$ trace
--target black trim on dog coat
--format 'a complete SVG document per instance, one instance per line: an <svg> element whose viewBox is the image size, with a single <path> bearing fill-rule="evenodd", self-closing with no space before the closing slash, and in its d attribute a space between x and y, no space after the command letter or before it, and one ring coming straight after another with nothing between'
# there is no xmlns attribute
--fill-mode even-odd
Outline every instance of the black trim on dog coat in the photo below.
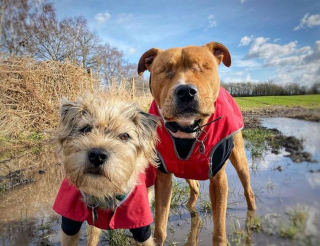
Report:
<svg viewBox="0 0 320 246"><path fill-rule="evenodd" d="M73 236L77 234L80 230L83 223L84 222L80 222L72 220L62 216L62 219L61 228L64 233L69 236ZM149 239L151 235L151 228L149 224L148 226L132 229L130 229L131 234L132 232L133 237L137 242L142 243Z"/></svg>
<svg viewBox="0 0 320 246"><path fill-rule="evenodd" d="M226 139L218 145L216 149L211 154L211 159L213 164L211 167L212 176L213 176L218 173L218 172L229 158L232 152L234 145L233 141L233 137L231 136L231 137ZM189 153L191 149L192 145L195 140L196 139L183 139L173 138L174 140L177 151L180 157L184 159ZM163 173L169 174L168 173L160 158L158 169L159 170Z"/></svg>
<svg viewBox="0 0 320 246"><path fill-rule="evenodd" d="M72 220L62 216L62 219L61 228L64 233L69 236L73 236L77 234L80 230L83 222L80 222Z"/></svg>

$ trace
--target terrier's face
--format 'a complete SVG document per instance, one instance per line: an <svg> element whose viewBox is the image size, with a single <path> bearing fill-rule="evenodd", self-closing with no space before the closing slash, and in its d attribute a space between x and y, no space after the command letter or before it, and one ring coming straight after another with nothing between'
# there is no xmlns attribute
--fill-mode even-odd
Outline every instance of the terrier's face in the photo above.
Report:
<svg viewBox="0 0 320 246"><path fill-rule="evenodd" d="M56 139L63 154L64 167L68 178L74 184L82 191L90 195L102 198L103 197L126 193L136 184L139 173L144 171L147 167L148 163L155 164L155 149L157 120L152 116L141 112L138 107L130 103L124 102L103 94L93 95L88 94L74 102L70 102L65 99L62 103L60 109L61 117Z"/></svg>

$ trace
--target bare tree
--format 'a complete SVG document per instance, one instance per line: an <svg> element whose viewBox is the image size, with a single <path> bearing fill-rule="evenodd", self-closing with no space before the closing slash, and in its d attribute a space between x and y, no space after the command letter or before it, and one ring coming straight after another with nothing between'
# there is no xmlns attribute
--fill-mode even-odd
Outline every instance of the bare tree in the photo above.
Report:
<svg viewBox="0 0 320 246"><path fill-rule="evenodd" d="M76 57L81 63L83 68L94 67L95 62L95 55L97 51L97 48L101 42L100 39L96 33L89 30L87 23L87 20L83 17L77 17L73 19L69 19L65 20L68 21L70 26L72 27L74 39L73 48L76 55Z"/></svg>
<svg viewBox="0 0 320 246"><path fill-rule="evenodd" d="M30 21L28 13L31 11L29 5L28 0L0 0L1 7L0 8L0 50L5 53L11 56L14 55L21 55L24 51L27 44L27 40L28 28Z"/></svg>
<svg viewBox="0 0 320 246"><path fill-rule="evenodd" d="M131 64L124 60L123 52L118 49L118 48L110 46L109 44L99 45L96 50L95 60L94 65L94 69L97 73L101 75L103 81L106 85L110 85L113 83L119 83L124 80L127 80L135 75L136 64Z"/></svg>
<svg viewBox="0 0 320 246"><path fill-rule="evenodd" d="M43 4L41 10L41 14L33 16L33 19L37 19L31 29L32 33L30 43L28 46L29 52L34 55L38 59L53 60L58 61L62 61L70 56L70 51L72 46L72 42L70 39L70 35L68 35L69 28L67 24L63 22L59 23L56 17L56 15L52 4Z"/></svg>

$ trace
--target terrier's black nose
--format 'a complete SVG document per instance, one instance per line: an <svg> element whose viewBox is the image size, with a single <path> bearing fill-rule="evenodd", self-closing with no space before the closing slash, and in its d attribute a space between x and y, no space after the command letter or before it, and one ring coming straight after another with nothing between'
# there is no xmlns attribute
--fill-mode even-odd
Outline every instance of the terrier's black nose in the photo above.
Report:
<svg viewBox="0 0 320 246"><path fill-rule="evenodd" d="M97 167L105 163L105 162L108 158L107 151L101 148L92 148L88 153L88 157L90 161L93 165Z"/></svg>
<svg viewBox="0 0 320 246"><path fill-rule="evenodd" d="M175 89L175 93L178 99L183 102L189 102L193 100L196 96L198 92L197 87L193 85L189 84L185 84L187 85L180 85Z"/></svg>

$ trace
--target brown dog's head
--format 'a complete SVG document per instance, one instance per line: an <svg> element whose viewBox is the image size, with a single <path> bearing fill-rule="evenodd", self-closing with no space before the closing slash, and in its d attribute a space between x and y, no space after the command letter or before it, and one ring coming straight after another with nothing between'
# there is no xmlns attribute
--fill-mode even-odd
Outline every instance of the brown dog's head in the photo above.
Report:
<svg viewBox="0 0 320 246"><path fill-rule="evenodd" d="M160 109L163 116L166 121L174 121L182 125L192 124L195 120L202 119L206 119L215 111L214 104L218 96L220 85L220 80L218 74L218 66L222 61L228 68L231 64L231 57L227 48L221 44L216 42L212 42L203 46L189 46L182 48L175 48L164 50L153 48L145 52L140 59L138 67L138 72L141 76L146 69L151 73L151 88L153 96Z"/></svg>

